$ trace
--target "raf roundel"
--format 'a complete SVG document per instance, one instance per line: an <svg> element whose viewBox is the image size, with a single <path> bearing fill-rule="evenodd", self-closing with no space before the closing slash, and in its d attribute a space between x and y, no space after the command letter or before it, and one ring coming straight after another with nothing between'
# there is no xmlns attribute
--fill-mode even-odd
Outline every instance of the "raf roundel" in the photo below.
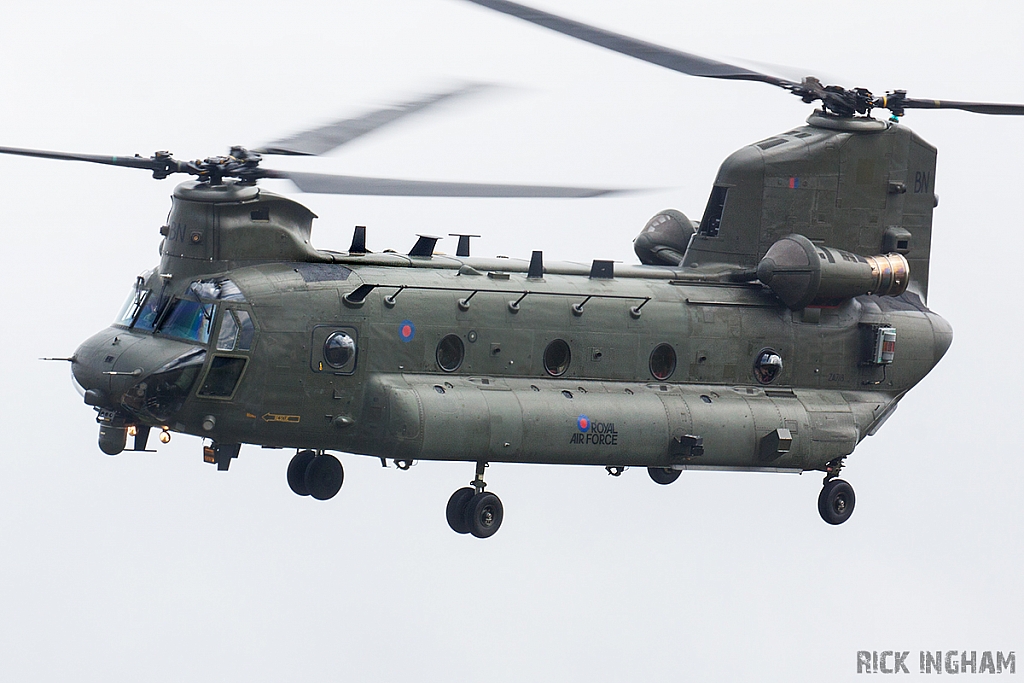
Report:
<svg viewBox="0 0 1024 683"><path fill-rule="evenodd" d="M401 341L406 342L412 341L415 335L415 326L411 320L403 320L400 324L398 330Z"/></svg>
<svg viewBox="0 0 1024 683"><path fill-rule="evenodd" d="M589 430L590 424L589 418L585 415L580 415L578 419L578 427L581 432L585 433Z"/></svg>

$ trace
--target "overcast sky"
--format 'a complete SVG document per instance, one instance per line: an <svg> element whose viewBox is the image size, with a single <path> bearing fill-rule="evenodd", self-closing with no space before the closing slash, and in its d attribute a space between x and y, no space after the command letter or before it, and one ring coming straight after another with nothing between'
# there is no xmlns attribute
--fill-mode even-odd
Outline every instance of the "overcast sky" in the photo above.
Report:
<svg viewBox="0 0 1024 683"><path fill-rule="evenodd" d="M443 519L447 497L472 477L472 464L423 463L404 473L358 456L343 456L347 482L336 499L323 503L293 495L284 480L289 453L246 446L227 474L202 463L200 439L179 435L156 453L107 457L97 449L94 415L71 386L67 364L39 362L40 356L63 356L111 321L136 274L153 266L174 179L157 182L137 170L1 157L3 452L0 462L0 667L6 680L145 681L683 681L810 681L855 679L857 650L910 650L914 677L919 649L1024 651L1022 560L1020 281L1024 120L948 112L911 112L904 122L940 149L929 305L954 325L954 343L945 359L907 399L881 432L858 446L843 475L857 490L857 509L848 524L830 528L816 514L821 475L686 473L672 486L657 487L640 468L613 479L601 468L493 465L486 480L506 505L502 530L486 542L452 533ZM299 197L318 215L313 236L318 247L345 249L354 224L369 226L368 247L409 249L417 233L478 232L477 254L633 261L631 240L655 212L671 206L699 219L720 161L741 146L800 125L812 108L768 85L695 79L594 48L458 0L350 0L340 3L35 2L6 7L0 29L0 145L123 155L169 149L182 159L221 154L232 144L256 145L341 116L467 81L503 83L502 90L406 120L322 159L280 161L278 167L424 179L582 184L659 188L647 194L596 200L465 200ZM658 43L705 55L791 65L876 91L904 88L917 97L1024 102L1022 15L1013 4L992 2L810 3L535 0L535 6Z"/></svg>

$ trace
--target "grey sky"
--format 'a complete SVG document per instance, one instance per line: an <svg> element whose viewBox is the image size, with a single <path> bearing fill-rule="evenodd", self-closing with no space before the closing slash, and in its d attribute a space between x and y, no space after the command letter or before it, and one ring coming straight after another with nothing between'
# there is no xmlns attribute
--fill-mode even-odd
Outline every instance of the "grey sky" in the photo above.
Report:
<svg viewBox="0 0 1024 683"><path fill-rule="evenodd" d="M947 356L879 433L859 446L843 475L857 490L857 513L841 528L824 525L815 509L821 477L687 472L672 486L658 487L639 469L614 480L599 468L494 465L486 480L506 505L503 529L486 542L453 534L443 519L446 498L473 476L471 464L421 463L404 473L367 458L344 456L346 487L326 504L296 497L284 481L289 453L246 447L226 475L203 463L199 439L179 435L155 454L106 457L97 449L94 417L71 386L67 365L35 359L70 354L80 341L109 323L135 275L157 263L158 234L175 180L153 181L143 171L0 157L3 411L4 450L0 462L0 664L5 680L148 681L298 680L423 681L810 681L855 679L856 650L910 650L914 676L918 649L1015 650L1024 657L1020 447L1019 283L1012 260L1024 253L1020 219L1024 120L947 112L911 112L904 122L940 149L929 305L953 323L955 341ZM512 86L410 118L323 159L284 159L277 166L302 170L429 179L665 188L648 194L596 200L438 200L300 196L315 213L314 244L344 249L356 224L367 225L370 249L410 247L417 233L475 232L475 253L635 261L630 241L655 212L671 206L699 218L720 161L738 147L800 125L812 109L769 85L698 80L612 54L457 0L353 0L342 3L23 3L5 10L0 29L0 145L144 156L166 148L182 159L225 153L231 144L257 145L370 107L472 80ZM660 0L537 0L536 6L641 38L709 56L795 65L880 92L901 87L918 97L1024 102L1020 12L1008 3L894 2L860 6L828 1L799 5L724 0L692 6Z"/></svg>

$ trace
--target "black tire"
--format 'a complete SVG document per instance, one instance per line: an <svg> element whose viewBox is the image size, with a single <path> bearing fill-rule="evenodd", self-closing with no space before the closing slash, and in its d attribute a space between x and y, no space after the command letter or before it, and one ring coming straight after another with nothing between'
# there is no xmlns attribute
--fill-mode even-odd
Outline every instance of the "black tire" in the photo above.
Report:
<svg viewBox="0 0 1024 683"><path fill-rule="evenodd" d="M294 493L301 496L309 496L310 492L305 483L305 477L306 471L309 465L315 457L315 453L310 450L304 450L298 452L291 460L288 466L287 473L287 479L289 486Z"/></svg>
<svg viewBox="0 0 1024 683"><path fill-rule="evenodd" d="M855 506L855 495L852 486L843 480L833 479L826 483L819 494L818 505L819 513L824 521L833 525L838 525L847 521L852 514Z"/></svg>
<svg viewBox="0 0 1024 683"><path fill-rule="evenodd" d="M331 455L325 454L314 457L307 467L305 473L304 482L310 496L318 500L327 500L334 497L341 489L344 479L344 473L342 465L338 459Z"/></svg>
<svg viewBox="0 0 1024 683"><path fill-rule="evenodd" d="M446 510L446 517L449 525L455 533L464 534L468 534L470 530L466 517L468 504L475 494L475 489L471 487L464 487L454 492L448 502Z"/></svg>
<svg viewBox="0 0 1024 683"><path fill-rule="evenodd" d="M469 502L466 513L466 520L470 533L477 538L487 538L496 533L501 524L503 517L503 507L499 498L493 493L485 492L473 497Z"/></svg>
<svg viewBox="0 0 1024 683"><path fill-rule="evenodd" d="M681 474L681 470L677 470L669 468L651 467L647 468L651 479L655 482L661 485L667 485L676 481Z"/></svg>

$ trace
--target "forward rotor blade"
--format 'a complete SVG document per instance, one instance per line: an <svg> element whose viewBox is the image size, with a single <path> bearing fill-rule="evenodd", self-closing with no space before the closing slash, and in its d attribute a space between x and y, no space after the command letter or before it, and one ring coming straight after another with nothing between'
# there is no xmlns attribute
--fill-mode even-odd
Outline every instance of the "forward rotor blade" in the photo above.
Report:
<svg viewBox="0 0 1024 683"><path fill-rule="evenodd" d="M471 84L451 91L435 94L416 100L376 110L355 118L339 120L318 128L298 133L290 137L270 143L254 151L259 154L296 155L310 156L321 155L390 123L443 102L477 92L487 87L483 84Z"/></svg>
<svg viewBox="0 0 1024 683"><path fill-rule="evenodd" d="M1016 104L985 103L941 100L932 100L907 98L902 101L903 108L928 109L955 109L984 114L997 115L1024 115L1024 105Z"/></svg>
<svg viewBox="0 0 1024 683"><path fill-rule="evenodd" d="M167 165L153 159L137 155L129 157L81 154L51 151L8 147L0 147L0 153L7 154L49 159L79 161L124 167L137 168L154 171L164 170Z"/></svg>
<svg viewBox="0 0 1024 683"><path fill-rule="evenodd" d="M267 169L262 177L289 179L303 192L326 194L392 196L443 197L539 198L581 198L623 193L629 190L497 184L402 180L391 179L271 170Z"/></svg>
<svg viewBox="0 0 1024 683"><path fill-rule="evenodd" d="M641 60L694 76L724 79L757 81L767 83L788 89L798 83L749 69L661 46L608 31L506 0L467 0L476 4L511 15L564 34Z"/></svg>

